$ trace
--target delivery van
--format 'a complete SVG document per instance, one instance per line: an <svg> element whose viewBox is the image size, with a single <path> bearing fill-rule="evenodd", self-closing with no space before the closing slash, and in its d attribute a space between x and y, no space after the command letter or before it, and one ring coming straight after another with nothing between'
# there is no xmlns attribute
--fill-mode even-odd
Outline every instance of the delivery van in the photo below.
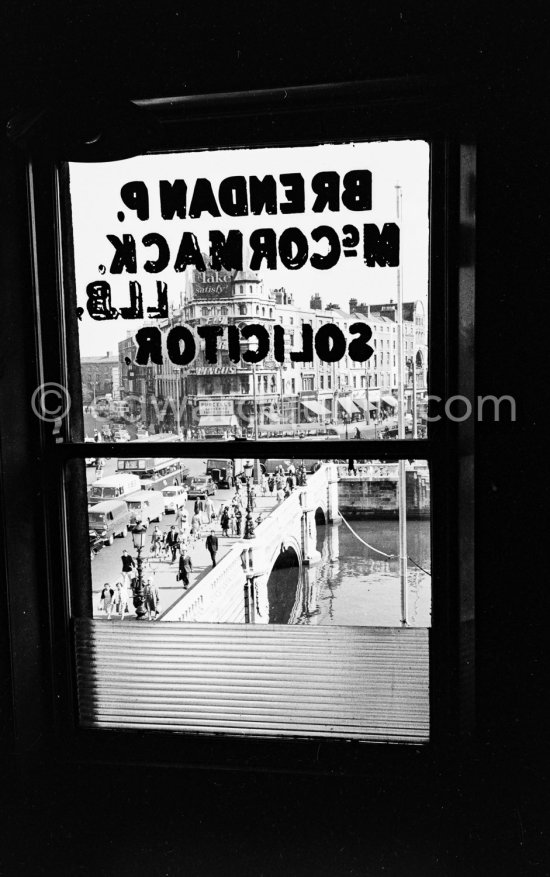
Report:
<svg viewBox="0 0 550 877"><path fill-rule="evenodd" d="M88 501L89 505L93 505L104 500L118 499L122 500L128 496L141 490L141 481L138 475L128 474L116 475L104 477L93 482L88 491Z"/></svg>
<svg viewBox="0 0 550 877"><path fill-rule="evenodd" d="M161 491L146 491L140 490L140 491L130 495L125 498L130 514L130 525L133 526L139 521L149 526L150 521L161 522L165 509L165 500Z"/></svg>
<svg viewBox="0 0 550 877"><path fill-rule="evenodd" d="M99 539L105 544L112 545L115 536L125 537L130 519L130 515L126 501L119 500L105 500L88 507L89 534L91 542Z"/></svg>

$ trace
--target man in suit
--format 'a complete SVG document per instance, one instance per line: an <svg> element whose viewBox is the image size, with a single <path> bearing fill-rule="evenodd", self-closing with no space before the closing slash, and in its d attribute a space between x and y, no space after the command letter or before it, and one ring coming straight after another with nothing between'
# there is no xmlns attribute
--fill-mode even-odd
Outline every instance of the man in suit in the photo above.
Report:
<svg viewBox="0 0 550 877"><path fill-rule="evenodd" d="M212 529L206 540L206 547L210 554L212 559L212 564L214 568L216 565L216 554L218 550L218 538L215 534Z"/></svg>
<svg viewBox="0 0 550 877"><path fill-rule="evenodd" d="M192 571L192 562L187 549L184 548L180 556L179 563L179 579L182 583L183 589L187 589L189 585L189 575Z"/></svg>
<svg viewBox="0 0 550 877"><path fill-rule="evenodd" d="M172 525L166 537L166 542L167 546L171 549L172 553L172 563L174 563L176 558L176 552L180 541L179 534L174 525Z"/></svg>

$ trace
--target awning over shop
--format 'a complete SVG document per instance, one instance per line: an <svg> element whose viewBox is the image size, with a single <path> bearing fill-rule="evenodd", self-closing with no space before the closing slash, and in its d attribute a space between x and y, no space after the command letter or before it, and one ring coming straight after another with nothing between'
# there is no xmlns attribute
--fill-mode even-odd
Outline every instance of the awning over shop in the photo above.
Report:
<svg viewBox="0 0 550 877"><path fill-rule="evenodd" d="M382 397L381 401L390 406L390 407L397 408L398 404L398 401L392 396L382 396Z"/></svg>
<svg viewBox="0 0 550 877"><path fill-rule="evenodd" d="M360 407L363 411L372 410L377 410L378 405L369 398L368 403L366 397L359 397L353 399L354 404Z"/></svg>
<svg viewBox="0 0 550 877"><path fill-rule="evenodd" d="M370 403L378 403L380 400L380 391L377 389L369 389L369 399Z"/></svg>
<svg viewBox="0 0 550 877"><path fill-rule="evenodd" d="M234 426L238 426L238 421L236 415L203 415L200 419L198 424L200 428L210 427L229 428Z"/></svg>
<svg viewBox="0 0 550 877"><path fill-rule="evenodd" d="M350 415L356 414L358 409L354 404L353 400L348 397L342 397L338 399L339 403L344 410Z"/></svg>
<svg viewBox="0 0 550 877"><path fill-rule="evenodd" d="M315 400L307 399L301 399L302 404L309 410L313 413L318 415L323 416L327 415L328 411L324 405Z"/></svg>
<svg viewBox="0 0 550 877"><path fill-rule="evenodd" d="M353 403L364 411L365 411L369 408L377 407L371 403L367 403L367 399L364 397L358 397L353 399Z"/></svg>

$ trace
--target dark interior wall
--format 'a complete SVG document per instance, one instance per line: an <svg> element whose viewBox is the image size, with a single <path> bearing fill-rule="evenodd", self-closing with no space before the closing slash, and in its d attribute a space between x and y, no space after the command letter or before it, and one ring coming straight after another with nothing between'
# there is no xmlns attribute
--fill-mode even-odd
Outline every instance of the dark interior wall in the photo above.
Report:
<svg viewBox="0 0 550 877"><path fill-rule="evenodd" d="M548 22L544 4L522 4L512 12L497 8L485 13L479 4L312 3L140 4L46 4L26 2L8 4L2 31L2 114L5 119L29 106L78 95L141 98L419 75L448 78L476 119L478 148L476 292L476 393L515 396L517 422L476 425L476 583L478 712L482 741L467 769L454 762L448 773L435 769L429 785L405 792L393 778L375 789L360 780L276 778L238 774L180 778L112 769L101 776L82 773L58 778L55 794L47 767L26 775L27 786L18 786L18 818L26 819L61 870L66 860L64 850L38 816L48 807L82 873L135 873L137 849L150 867L136 873L181 873L233 873L241 862L248 873L486 874L498 859L504 874L542 873L547 712L541 667L548 636L548 579L545 558L546 463L542 427L545 411L548 260L545 126L547 83L544 43ZM13 291L13 281L30 294L23 175L13 176L13 149L3 141L5 163L3 213L2 297L10 305L2 326L4 346L23 367L15 373L5 357L2 362L3 406L33 386L33 336L29 326L29 302ZM106 790L131 840L133 802L155 812L156 840L143 839L142 828L111 862L96 853L88 858ZM38 548L24 541L20 570L10 570L10 600L33 609L29 642L48 614L39 586ZM25 466L31 480L33 425L20 408L21 445L9 446L0 428L2 466ZM2 495L5 537L16 538L22 524L21 504L7 478ZM2 624L6 714L10 712L10 666L17 674L17 655L9 655L9 628ZM12 873L42 873L19 848L25 867ZM270 856L259 869L255 855L262 844ZM317 822L310 814L320 799L324 808ZM459 83L463 73L470 76L468 87ZM216 837L225 852L213 853Z"/></svg>

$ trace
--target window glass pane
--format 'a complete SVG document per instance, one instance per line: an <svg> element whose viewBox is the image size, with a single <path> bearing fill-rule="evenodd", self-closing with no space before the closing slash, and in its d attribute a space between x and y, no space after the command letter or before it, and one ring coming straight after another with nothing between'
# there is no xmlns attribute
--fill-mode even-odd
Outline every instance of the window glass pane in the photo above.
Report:
<svg viewBox="0 0 550 877"><path fill-rule="evenodd" d="M145 595L149 581L155 593L155 618L162 622L193 622L392 627L429 627L431 610L430 511L430 479L426 461L395 462L299 459L186 459L146 458L101 461L101 472L88 466L88 514L94 618L110 618L108 592L124 582L131 622L151 614ZM400 526L400 467L403 471L407 515ZM140 522L143 526L142 543L132 531Z"/></svg>
<svg viewBox="0 0 550 877"><path fill-rule="evenodd" d="M389 141L245 150L224 150L150 155L104 164L69 164L85 436L127 441L161 433L193 440L244 435L261 438L297 436L384 438L425 436L428 355L429 145L423 141Z"/></svg>

